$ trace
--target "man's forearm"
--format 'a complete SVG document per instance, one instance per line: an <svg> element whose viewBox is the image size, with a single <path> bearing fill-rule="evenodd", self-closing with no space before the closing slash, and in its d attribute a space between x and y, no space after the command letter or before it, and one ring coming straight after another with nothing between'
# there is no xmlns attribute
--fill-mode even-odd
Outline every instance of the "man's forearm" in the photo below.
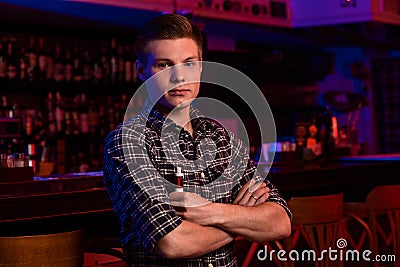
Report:
<svg viewBox="0 0 400 267"><path fill-rule="evenodd" d="M266 202L253 207L246 207L237 205L214 203L193 209L180 214L186 219L204 225L215 226L224 230L234 235L239 235L251 241L262 242L284 238L290 234L290 220L284 208L278 204L273 202Z"/></svg>
<svg viewBox="0 0 400 267"><path fill-rule="evenodd" d="M234 237L230 234L218 228L211 226L204 226L184 220L177 228L169 233L161 239L159 241L156 246L156 252L167 258L191 258L198 257L211 252L233 241Z"/></svg>

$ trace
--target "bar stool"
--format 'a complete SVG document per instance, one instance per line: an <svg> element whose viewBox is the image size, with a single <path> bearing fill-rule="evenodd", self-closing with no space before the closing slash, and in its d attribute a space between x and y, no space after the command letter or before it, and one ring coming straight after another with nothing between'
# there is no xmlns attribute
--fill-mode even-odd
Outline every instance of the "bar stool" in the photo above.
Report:
<svg viewBox="0 0 400 267"><path fill-rule="evenodd" d="M284 267L289 266L297 266L296 261L291 261L289 254L291 250L302 249L311 249L316 252L316 257L318 257L320 252L325 249L336 248L336 244L339 236L339 227L343 214L343 193L321 196L299 197L294 197L289 200L288 205L293 214L292 231L291 236L282 240L262 244L270 250L275 248L275 251L282 250L286 252L284 256L285 260L280 261L277 257L273 258L275 265ZM258 249L260 244L256 243L252 243L247 253L242 266L250 266L251 261L254 257ZM314 261L314 265L319 267L342 266L341 262L331 262L326 256L323 261ZM305 241L306 247L302 244L300 248L300 241Z"/></svg>
<svg viewBox="0 0 400 267"><path fill-rule="evenodd" d="M75 267L83 265L84 241L83 230L76 230L74 231L40 235L24 236L0 237L0 266L14 267L31 266L56 267Z"/></svg>
<svg viewBox="0 0 400 267"><path fill-rule="evenodd" d="M397 260L394 264L395 267L400 267L400 188L400 184L398 185L377 186L369 192L365 203L345 203L344 206L345 212L357 217L366 219L373 235L374 243L374 252L379 253L388 254L388 251L384 251L380 249L380 245L384 245L386 248L390 248L391 251L395 256Z"/></svg>
<svg viewBox="0 0 400 267"><path fill-rule="evenodd" d="M292 232L291 236L282 241L287 252L294 250L297 248L302 249L306 246L316 253L316 258L318 258L323 250L328 250L329 248L336 249L339 237L339 227L343 214L343 193L320 196L298 197L294 197L289 200L288 205L293 214ZM326 253L321 261L314 260L314 266L322 267L335 266L341 266L341 261L331 261ZM287 260L287 266L295 266L296 261ZM304 240L304 244L300 247L299 240ZM298 252L301 256L301 251Z"/></svg>

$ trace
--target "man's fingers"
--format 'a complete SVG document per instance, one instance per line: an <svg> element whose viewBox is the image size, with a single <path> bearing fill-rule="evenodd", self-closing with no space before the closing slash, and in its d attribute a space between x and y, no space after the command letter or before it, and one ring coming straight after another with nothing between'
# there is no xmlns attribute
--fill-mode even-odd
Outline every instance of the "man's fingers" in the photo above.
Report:
<svg viewBox="0 0 400 267"><path fill-rule="evenodd" d="M249 187L255 184L255 180L252 179L247 182L246 183L239 191L237 196L233 202L233 204L239 204L240 200L241 201L243 197L246 193Z"/></svg>
<svg viewBox="0 0 400 267"><path fill-rule="evenodd" d="M258 199L255 203L255 205L257 205L263 203L268 199L269 195L268 191L267 193L264 194L259 198Z"/></svg>

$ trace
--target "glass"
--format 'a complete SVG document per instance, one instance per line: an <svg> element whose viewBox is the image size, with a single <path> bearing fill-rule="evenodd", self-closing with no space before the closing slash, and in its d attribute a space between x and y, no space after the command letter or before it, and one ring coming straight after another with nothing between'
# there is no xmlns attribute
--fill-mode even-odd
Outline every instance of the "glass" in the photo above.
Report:
<svg viewBox="0 0 400 267"><path fill-rule="evenodd" d="M1 153L0 156L0 168L8 168L7 159L7 154L5 153Z"/></svg>
<svg viewBox="0 0 400 267"><path fill-rule="evenodd" d="M25 158L24 153L14 153L14 157L15 167L25 167Z"/></svg>

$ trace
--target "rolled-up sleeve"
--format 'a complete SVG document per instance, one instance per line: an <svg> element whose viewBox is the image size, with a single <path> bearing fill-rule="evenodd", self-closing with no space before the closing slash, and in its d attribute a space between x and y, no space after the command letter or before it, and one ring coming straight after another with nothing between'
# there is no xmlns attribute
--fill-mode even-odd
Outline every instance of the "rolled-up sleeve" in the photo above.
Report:
<svg viewBox="0 0 400 267"><path fill-rule="evenodd" d="M104 166L104 182L115 212L121 224L121 240L123 245L134 242L142 244L147 251L152 251L160 239L176 228L181 224L182 219L176 215L171 204L167 201L168 194L158 172L148 159L148 153L145 147L130 136L124 139L130 133L126 133L120 127L109 134L105 141L104 158L105 162Z"/></svg>

